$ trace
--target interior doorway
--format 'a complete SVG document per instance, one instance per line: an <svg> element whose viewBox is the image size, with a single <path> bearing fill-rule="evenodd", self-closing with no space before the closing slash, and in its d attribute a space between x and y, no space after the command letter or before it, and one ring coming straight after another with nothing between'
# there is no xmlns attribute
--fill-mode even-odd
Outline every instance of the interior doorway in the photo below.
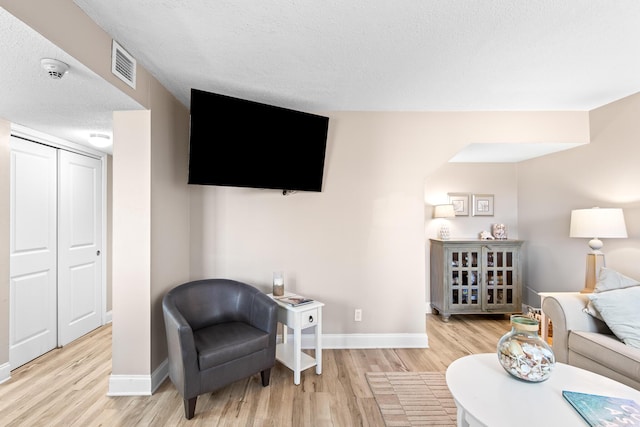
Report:
<svg viewBox="0 0 640 427"><path fill-rule="evenodd" d="M103 209L102 160L95 157L11 136L10 296L10 367L14 369L55 348L66 344L103 324Z"/></svg>

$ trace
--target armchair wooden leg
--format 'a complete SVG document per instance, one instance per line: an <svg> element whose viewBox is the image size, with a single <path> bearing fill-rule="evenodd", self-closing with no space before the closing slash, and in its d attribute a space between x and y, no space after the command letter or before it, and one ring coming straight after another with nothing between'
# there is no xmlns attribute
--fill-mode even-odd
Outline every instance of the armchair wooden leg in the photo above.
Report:
<svg viewBox="0 0 640 427"><path fill-rule="evenodd" d="M193 397L195 398L188 399L184 399L184 403L185 417L188 419L192 419L194 416L197 398L198 397Z"/></svg>
<svg viewBox="0 0 640 427"><path fill-rule="evenodd" d="M263 388L269 385L270 380L270 376L271 368L261 371L261 376Z"/></svg>

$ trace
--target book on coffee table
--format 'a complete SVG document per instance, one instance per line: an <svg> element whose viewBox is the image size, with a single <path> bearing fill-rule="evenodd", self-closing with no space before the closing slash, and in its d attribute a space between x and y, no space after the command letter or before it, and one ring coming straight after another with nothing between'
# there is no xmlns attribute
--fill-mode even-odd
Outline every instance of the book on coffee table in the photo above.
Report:
<svg viewBox="0 0 640 427"><path fill-rule="evenodd" d="M315 300L296 295L286 295L288 296L278 297L276 298L278 301L291 306L297 306L307 304L312 302Z"/></svg>
<svg viewBox="0 0 640 427"><path fill-rule="evenodd" d="M566 399L591 427L640 426L640 405L633 400L616 397L591 394L563 390L562 395Z"/></svg>

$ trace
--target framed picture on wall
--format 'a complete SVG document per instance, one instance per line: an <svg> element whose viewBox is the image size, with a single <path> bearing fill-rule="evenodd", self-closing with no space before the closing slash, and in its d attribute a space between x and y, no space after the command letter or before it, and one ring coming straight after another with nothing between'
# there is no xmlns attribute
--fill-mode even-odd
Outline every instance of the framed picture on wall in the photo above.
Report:
<svg viewBox="0 0 640 427"><path fill-rule="evenodd" d="M449 199L449 203L453 205L455 214L457 216L469 216L469 193L448 193Z"/></svg>
<svg viewBox="0 0 640 427"><path fill-rule="evenodd" d="M472 200L473 208L473 216L494 216L494 194L473 194Z"/></svg>

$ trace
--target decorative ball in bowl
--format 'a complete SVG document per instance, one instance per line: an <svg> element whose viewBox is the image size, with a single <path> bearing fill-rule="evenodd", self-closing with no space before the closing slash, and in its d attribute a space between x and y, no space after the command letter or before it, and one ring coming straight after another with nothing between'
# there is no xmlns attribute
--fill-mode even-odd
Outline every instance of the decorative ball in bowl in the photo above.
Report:
<svg viewBox="0 0 640 427"><path fill-rule="evenodd" d="M510 374L519 379L530 382L540 382L548 379L555 364L555 357L551 348L538 334L539 322L535 319L522 315L511 315L512 330L500 338L497 347L498 358L503 368Z"/></svg>

